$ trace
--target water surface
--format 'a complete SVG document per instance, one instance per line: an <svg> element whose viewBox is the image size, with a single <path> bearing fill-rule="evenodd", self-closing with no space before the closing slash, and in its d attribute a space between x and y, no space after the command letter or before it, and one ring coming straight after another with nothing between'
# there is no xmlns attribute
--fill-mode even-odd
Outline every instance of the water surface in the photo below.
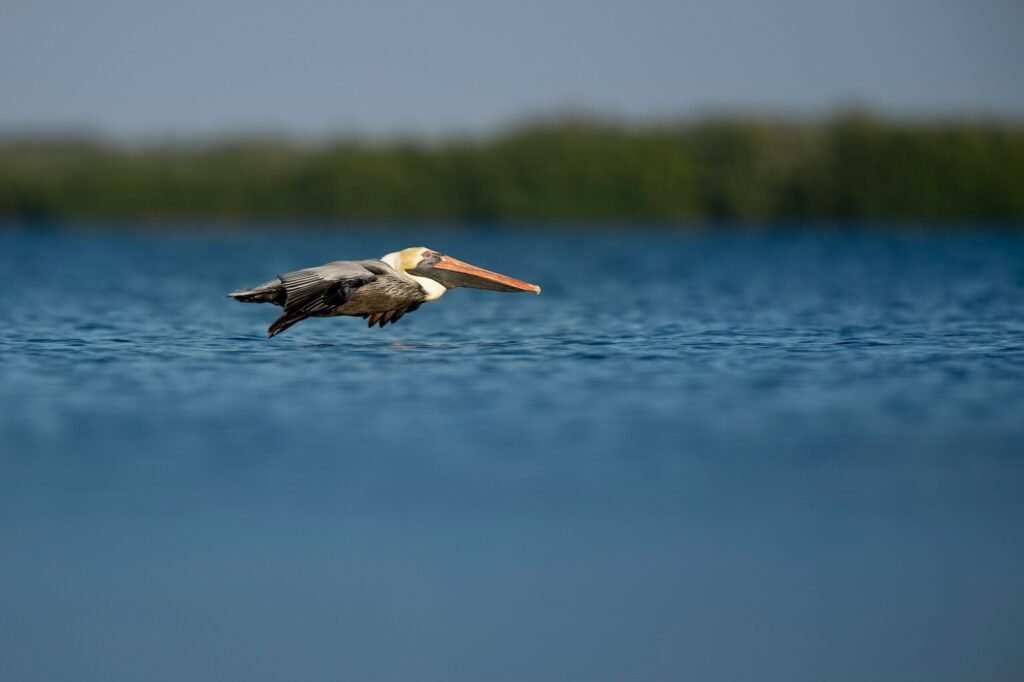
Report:
<svg viewBox="0 0 1024 682"><path fill-rule="evenodd" d="M356 229L340 232L229 233L198 227L171 236L93 229L0 232L0 269L7 284L0 343L0 671L6 680L356 679L375 680L1018 679L1024 667L1018 636L1024 624L1024 550L1019 531L1024 509L1024 236L982 230L889 235L882 231L765 231L683 234L640 230L579 232ZM314 319L266 340L276 308L231 302L223 294L281 272L340 258L371 257L417 243L543 285L542 296L457 290L380 331L357 319Z"/></svg>

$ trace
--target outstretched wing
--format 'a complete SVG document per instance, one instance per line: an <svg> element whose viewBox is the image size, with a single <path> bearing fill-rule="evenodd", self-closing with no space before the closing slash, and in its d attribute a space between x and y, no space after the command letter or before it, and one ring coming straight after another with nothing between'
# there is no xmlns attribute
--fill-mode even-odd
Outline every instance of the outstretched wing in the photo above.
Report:
<svg viewBox="0 0 1024 682"><path fill-rule="evenodd" d="M331 311L347 302L358 289L377 280L378 276L359 263L342 261L314 268L285 273L278 276L285 290L284 313L268 328L268 336L272 337L298 322L310 316Z"/></svg>

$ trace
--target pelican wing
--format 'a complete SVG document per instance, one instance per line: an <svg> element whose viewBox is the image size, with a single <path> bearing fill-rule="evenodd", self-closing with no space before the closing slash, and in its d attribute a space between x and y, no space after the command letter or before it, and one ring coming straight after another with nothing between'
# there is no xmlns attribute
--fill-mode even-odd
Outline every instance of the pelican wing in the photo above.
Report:
<svg viewBox="0 0 1024 682"><path fill-rule="evenodd" d="M378 272L373 272L362 263L350 261L340 261L322 266L282 274L278 276L285 290L284 313L268 328L268 335L272 337L298 322L310 316L330 311L344 304L359 288L376 281L383 272L377 268L372 268Z"/></svg>

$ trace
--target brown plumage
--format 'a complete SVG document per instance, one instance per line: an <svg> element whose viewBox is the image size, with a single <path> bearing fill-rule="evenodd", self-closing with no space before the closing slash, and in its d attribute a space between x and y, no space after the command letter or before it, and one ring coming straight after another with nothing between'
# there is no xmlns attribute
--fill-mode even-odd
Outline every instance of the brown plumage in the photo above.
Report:
<svg viewBox="0 0 1024 682"><path fill-rule="evenodd" d="M378 260L338 261L317 267L285 273L257 287L231 292L228 296L240 302L273 304L283 308L283 313L268 327L268 337L273 337L308 317L358 316L368 320L368 326L394 324L406 314L418 309L422 303L440 298L448 288L461 286L502 291L541 291L537 286L476 267L422 247L414 247L389 254Z"/></svg>
<svg viewBox="0 0 1024 682"><path fill-rule="evenodd" d="M369 318L369 326L394 322L406 313L417 308L427 297L427 292L418 284L405 278L381 260L360 261L340 261L322 266L281 274L276 279L254 288L234 292L228 295L242 302L268 302L283 307L284 312L268 329L268 337L273 337L298 322L309 317L348 315Z"/></svg>

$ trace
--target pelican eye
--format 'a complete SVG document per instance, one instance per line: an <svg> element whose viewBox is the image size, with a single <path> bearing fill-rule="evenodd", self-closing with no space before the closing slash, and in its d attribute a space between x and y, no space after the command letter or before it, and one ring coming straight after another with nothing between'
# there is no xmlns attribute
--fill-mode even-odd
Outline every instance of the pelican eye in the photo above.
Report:
<svg viewBox="0 0 1024 682"><path fill-rule="evenodd" d="M428 250L423 252L421 256L421 260L427 261L428 260L436 260L440 258L440 254Z"/></svg>

